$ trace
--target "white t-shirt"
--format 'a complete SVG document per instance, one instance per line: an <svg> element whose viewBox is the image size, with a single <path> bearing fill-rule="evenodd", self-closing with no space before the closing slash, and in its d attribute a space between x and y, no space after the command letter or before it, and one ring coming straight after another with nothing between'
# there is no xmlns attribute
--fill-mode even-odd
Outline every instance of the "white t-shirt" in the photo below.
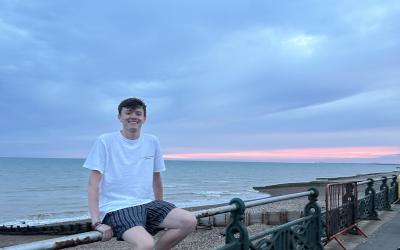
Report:
<svg viewBox="0 0 400 250"><path fill-rule="evenodd" d="M84 167L93 170L97 170L103 174L99 186L99 204L100 220L103 220L107 213L128 207L144 204L154 200L153 185L153 172L160 172L165 170L165 166L160 147L159 140L155 136L147 134L141 134L139 138L135 140L126 139L119 131L101 135L96 141L89 154L83 166Z"/></svg>

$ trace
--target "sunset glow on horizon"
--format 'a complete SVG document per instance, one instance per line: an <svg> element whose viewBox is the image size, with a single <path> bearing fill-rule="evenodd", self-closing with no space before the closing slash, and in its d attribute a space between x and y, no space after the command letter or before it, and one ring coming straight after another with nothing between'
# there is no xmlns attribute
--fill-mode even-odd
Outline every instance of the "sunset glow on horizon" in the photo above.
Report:
<svg viewBox="0 0 400 250"><path fill-rule="evenodd" d="M307 160L305 159L316 160L349 159L366 158L370 159L398 154L400 154L400 147L335 147L333 148L310 148L288 149L267 150L251 151L218 152L185 153L177 154L163 154L166 159L195 159L202 160L200 159L229 160Z"/></svg>

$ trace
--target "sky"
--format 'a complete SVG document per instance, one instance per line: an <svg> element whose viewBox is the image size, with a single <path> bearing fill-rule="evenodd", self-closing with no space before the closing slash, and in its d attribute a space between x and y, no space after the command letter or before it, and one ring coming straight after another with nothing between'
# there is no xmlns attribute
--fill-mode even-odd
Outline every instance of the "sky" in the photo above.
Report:
<svg viewBox="0 0 400 250"><path fill-rule="evenodd" d="M159 137L165 158L172 159L312 162L367 162L400 163L400 1L284 1L213 1L131 1L1 0L0 9L0 157L31 157L84 158L99 134L120 130L121 125L117 118L117 107L121 100L130 97L140 97L148 106L147 120L143 130Z"/></svg>

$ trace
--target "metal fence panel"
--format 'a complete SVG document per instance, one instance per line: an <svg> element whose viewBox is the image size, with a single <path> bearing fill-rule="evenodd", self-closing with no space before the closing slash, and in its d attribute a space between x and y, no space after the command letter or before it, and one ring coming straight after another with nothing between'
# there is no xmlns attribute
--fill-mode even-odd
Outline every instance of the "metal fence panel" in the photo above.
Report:
<svg viewBox="0 0 400 250"><path fill-rule="evenodd" d="M358 215L358 201L357 182L348 182L342 183L328 184L326 188L326 234L328 241L332 239L337 235L354 227L357 221Z"/></svg>

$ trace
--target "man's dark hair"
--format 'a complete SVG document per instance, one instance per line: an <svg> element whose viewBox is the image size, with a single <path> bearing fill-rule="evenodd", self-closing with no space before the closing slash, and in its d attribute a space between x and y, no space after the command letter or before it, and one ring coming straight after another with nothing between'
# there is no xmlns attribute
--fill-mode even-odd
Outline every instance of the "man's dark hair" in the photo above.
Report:
<svg viewBox="0 0 400 250"><path fill-rule="evenodd" d="M143 108L144 113L144 117L146 117L146 105L143 100L136 98L129 98L124 100L119 104L118 109L118 113L121 114L122 107L123 108L125 108L133 110L138 108L141 107Z"/></svg>

